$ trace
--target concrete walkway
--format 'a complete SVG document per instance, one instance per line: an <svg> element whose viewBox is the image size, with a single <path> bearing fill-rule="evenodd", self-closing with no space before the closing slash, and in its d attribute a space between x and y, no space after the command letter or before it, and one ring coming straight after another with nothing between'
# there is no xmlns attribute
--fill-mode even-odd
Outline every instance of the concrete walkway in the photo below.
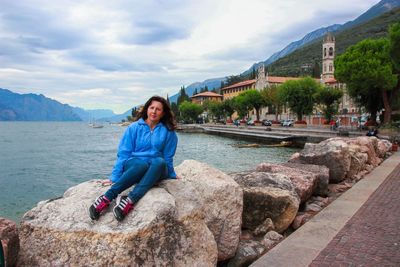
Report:
<svg viewBox="0 0 400 267"><path fill-rule="evenodd" d="M396 152L350 189L266 254L251 265L255 267L270 266L400 266L400 152Z"/></svg>

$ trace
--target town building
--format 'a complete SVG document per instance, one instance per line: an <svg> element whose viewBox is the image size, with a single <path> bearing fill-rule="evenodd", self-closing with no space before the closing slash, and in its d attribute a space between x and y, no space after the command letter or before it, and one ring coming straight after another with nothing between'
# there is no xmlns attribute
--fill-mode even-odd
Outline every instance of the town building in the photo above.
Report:
<svg viewBox="0 0 400 267"><path fill-rule="evenodd" d="M198 94L191 96L191 101L194 103L201 105L206 101L209 101L222 102L223 96L223 95L212 92L207 91L207 92L198 93Z"/></svg>
<svg viewBox="0 0 400 267"><path fill-rule="evenodd" d="M346 84L340 83L335 79L334 74L335 44L335 37L329 32L323 39L322 48L322 69L321 78L316 80L326 86L333 88L340 88L343 92L343 96L339 106L339 116L341 119L343 124L350 125L351 117L358 116L358 111L356 106L347 93ZM254 89L260 90L274 86L280 85L289 80L296 80L302 77L289 77L271 76L266 72L263 65L258 68L256 79L246 80L220 89L224 99L229 99L234 97L247 90ZM261 119L274 119L275 117L270 107L266 107L261 110ZM315 114L308 117L308 122L314 124L318 124L322 122L321 118L321 114L317 109ZM291 114L290 109L286 108L280 116L281 119L293 118L294 114ZM254 111L249 113L253 118L255 113Z"/></svg>

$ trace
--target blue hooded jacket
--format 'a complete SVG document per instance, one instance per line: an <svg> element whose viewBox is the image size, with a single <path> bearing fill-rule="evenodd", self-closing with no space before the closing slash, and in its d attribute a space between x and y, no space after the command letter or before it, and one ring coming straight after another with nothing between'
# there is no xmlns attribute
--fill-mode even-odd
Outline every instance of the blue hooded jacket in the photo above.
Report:
<svg viewBox="0 0 400 267"><path fill-rule="evenodd" d="M120 142L116 161L110 177L111 182L115 182L119 180L123 172L124 163L131 158L136 157L145 160L151 158L162 157L166 162L168 173L167 178L176 178L176 174L173 167L173 157L175 154L178 140L175 131L170 131L162 122L158 123L152 131L142 118L128 126Z"/></svg>

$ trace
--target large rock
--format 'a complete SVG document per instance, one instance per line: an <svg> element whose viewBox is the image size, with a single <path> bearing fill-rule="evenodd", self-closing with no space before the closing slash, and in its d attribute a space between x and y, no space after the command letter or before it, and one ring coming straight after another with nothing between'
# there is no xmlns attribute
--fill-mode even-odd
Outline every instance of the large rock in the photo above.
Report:
<svg viewBox="0 0 400 267"><path fill-rule="evenodd" d="M243 267L248 266L253 262L259 258L265 253L266 249L264 245L257 241L253 240L241 240L236 255L228 262L227 267Z"/></svg>
<svg viewBox="0 0 400 267"><path fill-rule="evenodd" d="M199 198L195 190L186 186L184 190L189 190L193 200L186 206L180 209L179 204L187 200L177 200L164 189L156 187L149 191L122 223L117 222L111 212L104 214L99 221L93 222L88 217L88 208L96 196L104 192L106 188L102 187L96 181L92 180L69 189L61 199L40 202L35 208L25 214L21 223L20 231L21 247L18 266L62 266L66 265L79 266L174 266L196 265L213 266L217 261L217 248L212 234L204 222L204 215ZM168 183L183 183L180 181L168 181Z"/></svg>
<svg viewBox="0 0 400 267"><path fill-rule="evenodd" d="M120 223L116 221L111 211L105 213L98 221L92 222L88 216L88 208L96 197L108 190L94 180L79 185L67 190L62 198L40 202L35 208L25 214L20 227L21 249L18 266L58 266L62 265L93 266L216 266L219 255L233 257L239 241L242 205L242 190L230 177L206 165L193 161L189 161L176 168L178 175L184 179L177 180L166 180L150 190L137 204L132 212ZM199 179L199 181L191 181L186 170ZM220 246L220 253L216 245Z"/></svg>
<svg viewBox="0 0 400 267"><path fill-rule="evenodd" d="M331 138L321 142L317 144L306 143L304 148L295 162L299 163L303 163L319 165L323 165L329 168L329 172L330 182L336 183L344 180L350 168L351 160L348 144L341 138Z"/></svg>
<svg viewBox="0 0 400 267"><path fill-rule="evenodd" d="M300 199L301 203L303 203L312 196L317 186L318 180L316 175L310 172L285 166L279 164L269 163L262 163L256 166L256 171L274 173L279 173L284 175L288 177L291 181L294 186L297 193Z"/></svg>
<svg viewBox="0 0 400 267"><path fill-rule="evenodd" d="M299 170L310 172L317 177L317 185L314 191L314 195L322 196L326 196L328 194L329 176L329 170L326 166L320 165L307 164L303 164L287 162L288 163L283 163L282 166L284 166L292 168Z"/></svg>
<svg viewBox="0 0 400 267"><path fill-rule="evenodd" d="M283 232L291 224L298 210L300 202L294 187L289 178L284 175L275 173L255 172L241 172L232 174L233 177L238 184L243 187L244 194L243 199L244 203L243 216L243 228L249 229L254 231L269 218L271 219L277 232Z"/></svg>
<svg viewBox="0 0 400 267"><path fill-rule="evenodd" d="M15 266L19 250L19 240L17 227L15 223L14 222L4 218L0 218L0 241L3 247L5 260L5 265L8 266Z"/></svg>
<svg viewBox="0 0 400 267"><path fill-rule="evenodd" d="M241 188L231 177L224 173L205 164L192 160L186 160L176 168L176 171L183 180L188 181L196 190L200 194L204 210L206 223L208 227L213 234L217 243L218 249L218 260L220 261L228 259L234 256L239 243L239 239L241 231L241 225L243 206L243 192Z"/></svg>

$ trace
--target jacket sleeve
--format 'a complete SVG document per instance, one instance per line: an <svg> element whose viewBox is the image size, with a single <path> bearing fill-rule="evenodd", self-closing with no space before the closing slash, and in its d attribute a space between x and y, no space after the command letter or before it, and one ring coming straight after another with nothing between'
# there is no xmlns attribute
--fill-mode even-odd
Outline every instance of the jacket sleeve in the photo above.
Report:
<svg viewBox="0 0 400 267"><path fill-rule="evenodd" d="M173 158L175 154L177 146L178 140L177 136L175 132L176 131L169 131L168 135L164 149L163 155L166 162L168 172L167 177L168 178L176 178L176 174L173 165Z"/></svg>
<svg viewBox="0 0 400 267"><path fill-rule="evenodd" d="M113 183L119 180L123 172L123 168L125 161L129 159L132 155L135 146L134 141L136 133L136 129L135 125L132 126L127 128L121 140L118 148L117 159L114 165L114 167L111 174L109 178Z"/></svg>

